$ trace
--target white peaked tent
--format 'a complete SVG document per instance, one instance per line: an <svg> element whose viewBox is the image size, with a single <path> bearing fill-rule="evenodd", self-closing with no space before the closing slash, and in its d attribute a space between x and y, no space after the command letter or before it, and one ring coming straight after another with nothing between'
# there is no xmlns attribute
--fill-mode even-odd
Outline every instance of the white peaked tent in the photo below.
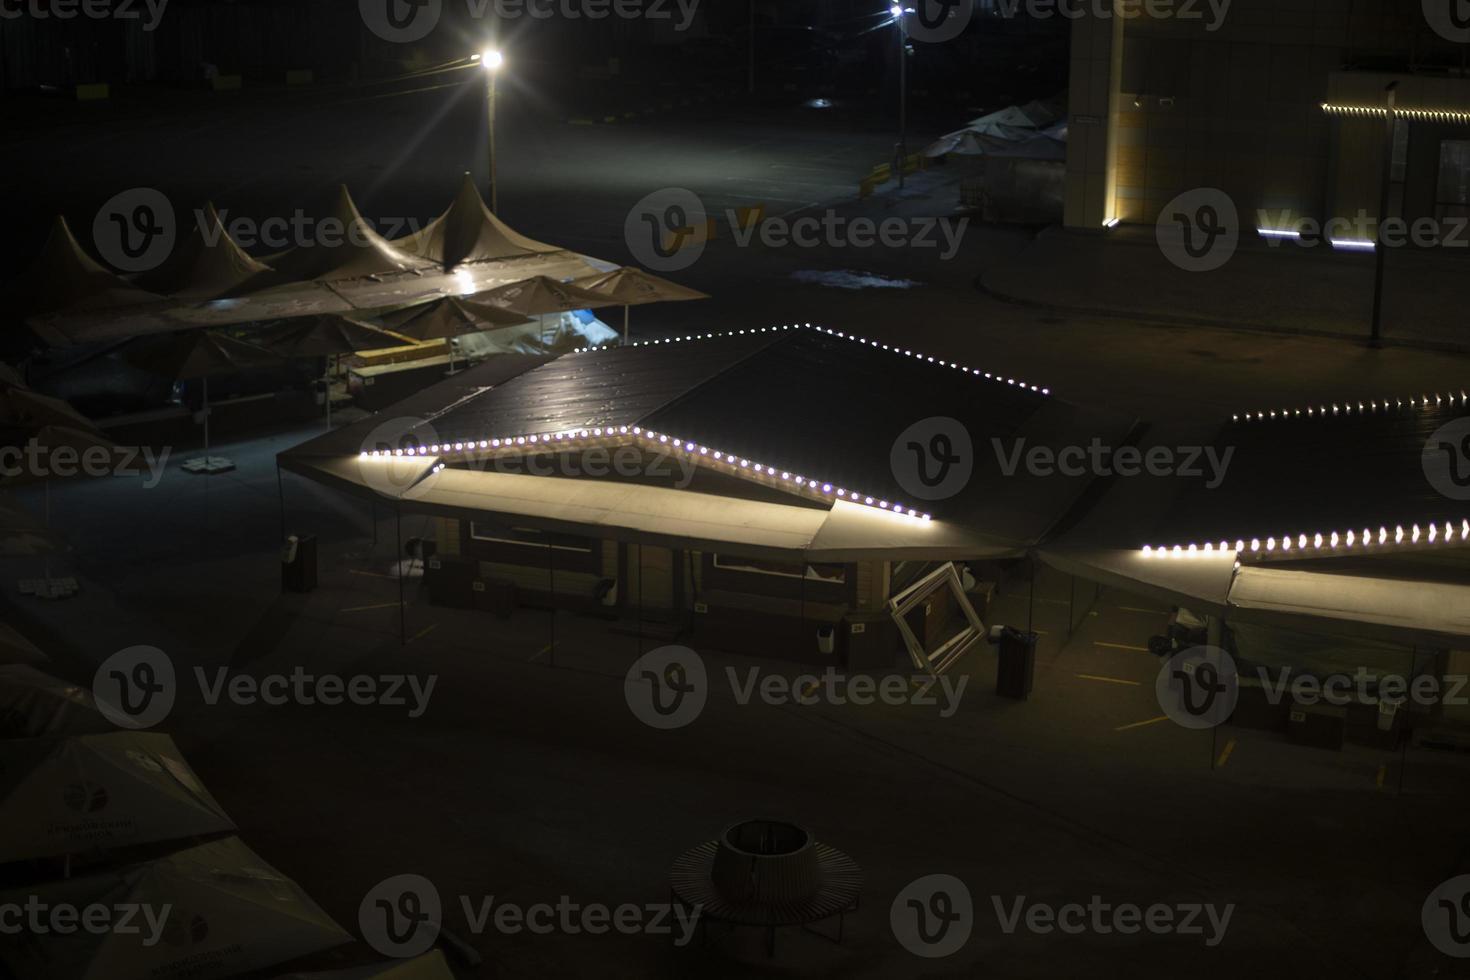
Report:
<svg viewBox="0 0 1470 980"><path fill-rule="evenodd" d="M22 314L77 312L131 306L163 300L161 296L136 287L107 269L87 254L77 241L64 217L57 215L45 244L37 259L18 282L18 305Z"/></svg>
<svg viewBox="0 0 1470 980"><path fill-rule="evenodd" d="M262 280L261 285L308 280L329 281L361 278L427 268L429 264L421 258L403 251L377 233L359 211L346 186L342 184L338 189L337 201L329 222L318 223L318 241L312 244L303 244L265 258L263 262L278 274L267 282Z"/></svg>
<svg viewBox="0 0 1470 980"><path fill-rule="evenodd" d="M135 906L145 911L132 919L139 931L126 934L120 930L0 934L0 959L14 976L28 980L157 980L162 977L216 980L267 968L351 941L350 935L334 922L293 881L276 871L234 836L170 854L164 858L84 876L0 892L0 904L25 903L32 897L50 907Z"/></svg>
<svg viewBox="0 0 1470 980"><path fill-rule="evenodd" d="M235 826L196 776L168 735L120 731L109 734L53 739L0 740L0 825L7 829L0 841L0 862L86 853L97 850L234 831Z"/></svg>
<svg viewBox="0 0 1470 980"><path fill-rule="evenodd" d="M187 238L162 265L138 278L138 285L151 291L186 300L201 301L227 296L239 291L249 291L253 282L264 282L271 276L272 270L246 253L227 233L222 220L211 202L198 213Z"/></svg>
<svg viewBox="0 0 1470 980"><path fill-rule="evenodd" d="M458 194L447 211L420 231L392 242L397 248L437 264L447 271L463 263L511 259L564 252L562 248L533 240L517 233L491 212L482 199L470 175L465 173Z"/></svg>

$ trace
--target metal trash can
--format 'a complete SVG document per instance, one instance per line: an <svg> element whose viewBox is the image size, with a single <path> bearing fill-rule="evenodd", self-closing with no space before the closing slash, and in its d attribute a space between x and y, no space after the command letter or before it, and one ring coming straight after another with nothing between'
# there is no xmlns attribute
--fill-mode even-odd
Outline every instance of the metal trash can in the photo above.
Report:
<svg viewBox="0 0 1470 980"><path fill-rule="evenodd" d="M287 537L282 553L282 587L285 592L308 593L317 588L317 540L314 535L296 536Z"/></svg>
<svg viewBox="0 0 1470 980"><path fill-rule="evenodd" d="M1028 699L1034 685L1035 659L1037 636L1035 632L1027 633L1007 627L1000 629L998 640L999 652L996 687L997 696L1020 700Z"/></svg>

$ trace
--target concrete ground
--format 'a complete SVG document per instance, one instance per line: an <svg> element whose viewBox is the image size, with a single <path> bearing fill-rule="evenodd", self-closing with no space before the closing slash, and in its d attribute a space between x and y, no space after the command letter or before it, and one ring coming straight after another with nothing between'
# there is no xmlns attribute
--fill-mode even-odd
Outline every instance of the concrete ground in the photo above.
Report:
<svg viewBox="0 0 1470 980"><path fill-rule="evenodd" d="M313 434L294 428L215 448L240 466L223 478L185 475L180 449L156 488L126 478L53 487L53 515L76 549L56 567L81 579L81 596L58 604L4 597L17 621L57 655L57 671L84 681L110 652L144 642L167 650L182 673L228 665L254 675L291 669L438 678L429 711L415 719L397 707L211 705L188 693L165 726L262 856L296 879L352 932L366 891L391 874L424 874L447 900L447 924L487 960L472 976L604 975L882 977L1027 976L1456 975L1426 945L1418 911L1430 889L1462 869L1464 782L1457 756L1309 752L1251 732L1190 733L1158 719L1150 684L1158 663L1141 650L1164 612L1136 598L1107 592L1068 635L1065 579L1043 576L1033 602L1012 582L994 616L1044 631L1036 695L1025 705L996 699L988 649L965 660L971 683L952 718L919 706L738 704L723 686L724 666L794 674L791 668L701 649L715 682L706 710L689 728L660 733L638 722L625 701L624 672L649 644L575 615L550 616L522 609L509 621L427 606L412 582L401 644L393 524L386 515L287 476L285 529L322 538L322 588L306 597L280 595L276 548L283 524L273 455ZM1466 366L1461 356L1404 349L1373 351L1332 338L1275 335L1028 309L977 292L976 277L1027 252L1029 232L977 227L947 262L920 248L744 248L724 238L675 278L714 294L715 300L635 311L638 337L809 320L1037 379L1065 397L1161 419L1222 420L1240 408L1460 387ZM889 135L793 110L755 115L732 110L620 127L574 127L513 115L505 147L505 216L522 231L620 261L629 258L619 230L631 204L659 186L690 186L710 207L766 202L772 214L832 206L844 215L950 214L958 172L931 171L905 191L853 202L857 178L885 156ZM436 104L431 93L290 115L187 116L150 127L86 128L18 213L32 215L150 181L189 202L213 196L264 216L347 178L373 215L429 215L448 199L459 169L475 165L474 104ZM661 903L668 863L735 820L762 813L789 816L861 863L868 882L840 946L800 932L781 935L773 961L749 932L678 950L652 935L471 935L456 896L518 902ZM1199 936L1004 934L992 901L1088 902L1095 894L1110 902L1235 904L1225 941L1208 948ZM909 881L938 872L964 880L977 910L972 939L951 958L924 961L903 948L890 932L889 907ZM835 290L792 275L846 269L914 282L909 289ZM4 581L35 575L36 561L4 560ZM359 943L334 962L371 958Z"/></svg>

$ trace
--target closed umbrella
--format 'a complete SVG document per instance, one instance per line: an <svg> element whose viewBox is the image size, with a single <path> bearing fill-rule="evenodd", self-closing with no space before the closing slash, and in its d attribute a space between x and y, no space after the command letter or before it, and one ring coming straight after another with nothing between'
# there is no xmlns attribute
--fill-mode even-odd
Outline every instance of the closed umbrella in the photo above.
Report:
<svg viewBox="0 0 1470 980"><path fill-rule="evenodd" d="M52 881L0 892L0 904L37 902L47 907L127 906L141 911L133 920L139 931L80 929L63 933L53 930L0 934L0 958L15 976L43 980L155 980L166 977L215 980L263 969L349 942L352 938L311 900L298 884L275 870L234 836L169 854L162 858L59 881Z"/></svg>
<svg viewBox="0 0 1470 980"><path fill-rule="evenodd" d="M631 306L652 303L708 299L708 295L654 275L634 267L622 267L611 271L573 280L571 285L608 298L624 307L623 344L629 343L629 312Z"/></svg>
<svg viewBox="0 0 1470 980"><path fill-rule="evenodd" d="M160 841L177 840L233 831L235 826L183 758L173 740L161 733L119 731L107 734L61 738L0 741L0 823L8 829L0 841L0 862L73 855Z"/></svg>
<svg viewBox="0 0 1470 980"><path fill-rule="evenodd" d="M205 330L194 330L171 335L157 342L135 342L126 353L126 360L141 369L174 381L201 380L203 385L203 413L204 457L184 465L193 471L216 472L233 467L228 459L209 457L209 412L208 385L210 377L278 365L283 358L258 346Z"/></svg>
<svg viewBox="0 0 1470 980"><path fill-rule="evenodd" d="M330 363L326 381L326 425L331 428L331 379L335 373L336 359L342 355L361 351L409 345L409 341L398 335L362 321L335 314L326 314L284 321L266 329L253 338L261 347L287 358L326 357Z"/></svg>

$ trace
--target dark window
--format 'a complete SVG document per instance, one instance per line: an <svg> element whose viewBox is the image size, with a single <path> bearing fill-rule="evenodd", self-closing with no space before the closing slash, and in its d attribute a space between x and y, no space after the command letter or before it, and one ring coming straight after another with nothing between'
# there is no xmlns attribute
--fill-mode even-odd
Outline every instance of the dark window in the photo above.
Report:
<svg viewBox="0 0 1470 980"><path fill-rule="evenodd" d="M1470 216L1470 140L1443 140L1440 144L1439 167L1436 200L1436 218L1441 218Z"/></svg>

